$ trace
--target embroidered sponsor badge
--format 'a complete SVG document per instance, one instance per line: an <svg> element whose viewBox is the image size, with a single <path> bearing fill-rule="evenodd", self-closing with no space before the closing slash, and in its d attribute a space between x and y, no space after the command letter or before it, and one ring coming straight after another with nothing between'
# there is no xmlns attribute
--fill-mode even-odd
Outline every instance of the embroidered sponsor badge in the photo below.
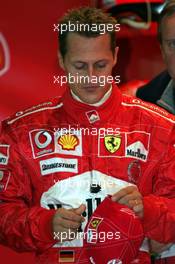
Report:
<svg viewBox="0 0 175 264"><path fill-rule="evenodd" d="M78 161L77 159L73 159L55 158L51 158L53 159L49 159L40 161L40 167L42 176L43 175L45 175L57 172L70 172L77 173L78 171Z"/></svg>
<svg viewBox="0 0 175 264"><path fill-rule="evenodd" d="M121 136L109 135L110 136L105 136L104 141L106 149L111 153L115 153L120 147L121 143Z"/></svg>
<svg viewBox="0 0 175 264"><path fill-rule="evenodd" d="M9 150L10 146L8 145L2 145L1 143L0 148L0 165L7 165L8 164L9 156Z"/></svg>
<svg viewBox="0 0 175 264"><path fill-rule="evenodd" d="M118 132L117 134L111 135L99 135L98 142L99 140L98 147L98 155L101 157L124 157L125 155L125 148L126 136L125 132Z"/></svg>
<svg viewBox="0 0 175 264"><path fill-rule="evenodd" d="M38 130L33 130L29 132L29 134L32 150L33 156L34 158L38 158L42 156L48 155L49 154L54 153L54 134L52 131L48 130L40 130L36 129Z"/></svg>
<svg viewBox="0 0 175 264"><path fill-rule="evenodd" d="M107 135L105 136L99 135L98 142L98 156L103 157L111 157L124 158L128 157L129 158L133 158L136 160L141 160L145 162L147 161L149 151L150 141L150 133L144 132L146 131L139 131L123 132L123 131L116 135Z"/></svg>
<svg viewBox="0 0 175 264"><path fill-rule="evenodd" d="M97 217L92 217L92 218L88 225L87 234L87 242L93 244L97 243L98 237L98 233L97 231L100 224L103 220L103 218Z"/></svg>
<svg viewBox="0 0 175 264"><path fill-rule="evenodd" d="M79 140L77 136L76 135L68 134L64 134L66 135L61 135L58 139L58 143L62 148L64 150L75 150L76 146L79 144Z"/></svg>
<svg viewBox="0 0 175 264"><path fill-rule="evenodd" d="M87 120L88 118L89 123L94 123L100 120L100 118L98 112L95 110L91 110L93 111L86 112Z"/></svg>
<svg viewBox="0 0 175 264"><path fill-rule="evenodd" d="M73 262L71 263L75 262L75 251L73 250L60 250L59 253L59 258L58 263L62 263Z"/></svg>
<svg viewBox="0 0 175 264"><path fill-rule="evenodd" d="M97 230L99 225L100 225L101 221L102 223L103 218L96 217L92 217L92 218L88 226L89 229L93 229Z"/></svg>
<svg viewBox="0 0 175 264"><path fill-rule="evenodd" d="M69 130L59 130L61 131L57 131L55 135L55 141L56 141L55 145L55 149L56 153L64 154L69 155L82 156L82 138L81 131L77 130L74 131L74 133L69 133Z"/></svg>
<svg viewBox="0 0 175 264"><path fill-rule="evenodd" d="M69 133L69 130L64 129L62 130L55 131L40 129L41 130L36 129L29 132L29 136L32 150L33 156L35 159L44 156L55 153L71 155L80 156L82 156L82 140L81 131L75 130L75 133Z"/></svg>
<svg viewBox="0 0 175 264"><path fill-rule="evenodd" d="M127 139L125 152L125 156L128 157L133 157L136 159L138 159L146 162L148 157L149 148L150 138L150 133L149 133L142 131L134 131L132 132L128 132L127 135Z"/></svg>

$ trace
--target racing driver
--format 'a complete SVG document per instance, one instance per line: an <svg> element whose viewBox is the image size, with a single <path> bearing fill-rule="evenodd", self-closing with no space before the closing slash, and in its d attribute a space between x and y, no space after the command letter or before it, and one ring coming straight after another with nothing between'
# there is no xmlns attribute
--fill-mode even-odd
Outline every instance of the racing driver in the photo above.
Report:
<svg viewBox="0 0 175 264"><path fill-rule="evenodd" d="M100 10L93 8L86 7L69 11L61 20L60 25L64 25L64 32L59 31L59 61L67 76L86 77L80 82L76 77L76 83L69 80L66 91L63 96L23 111L2 122L0 141L0 242L18 251L34 251L37 256L37 263L51 264L62 263L77 263L81 256L81 263L90 263L84 256L82 239L75 239L69 235L71 231L74 235L79 231L83 230L92 213L99 204L108 194L112 195L112 200L128 206L140 217L146 237L164 243L174 242L175 218L175 148L174 117L158 107L135 98L122 96L118 88L112 80L112 70L117 61L118 48L115 43L116 21ZM105 80L104 84L99 83L102 75ZM105 32L101 31L100 25L105 25ZM89 26L80 29L80 24ZM70 23L75 26L69 28Z"/></svg>

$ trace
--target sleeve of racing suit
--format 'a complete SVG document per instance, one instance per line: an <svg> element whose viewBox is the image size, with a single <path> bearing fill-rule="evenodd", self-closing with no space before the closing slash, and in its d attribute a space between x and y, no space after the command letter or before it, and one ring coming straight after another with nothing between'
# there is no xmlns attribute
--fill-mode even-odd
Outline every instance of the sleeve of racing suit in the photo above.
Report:
<svg viewBox="0 0 175 264"><path fill-rule="evenodd" d="M32 191L32 187L30 178L28 174L29 173L25 168L25 160L19 150L13 132L10 132L6 125L2 125L0 137L0 243L8 246L17 251L35 251L42 252L56 243L52 236L52 230L51 223L54 212L54 210L49 210L41 208L39 204L33 206Z"/></svg>
<svg viewBox="0 0 175 264"><path fill-rule="evenodd" d="M153 239L162 243L168 243L175 242L175 132L174 129L171 135L171 139L168 143L166 149L165 154L156 173L155 177L152 183L153 189L153 194L144 197L143 200L144 206L144 210L143 225L146 237Z"/></svg>

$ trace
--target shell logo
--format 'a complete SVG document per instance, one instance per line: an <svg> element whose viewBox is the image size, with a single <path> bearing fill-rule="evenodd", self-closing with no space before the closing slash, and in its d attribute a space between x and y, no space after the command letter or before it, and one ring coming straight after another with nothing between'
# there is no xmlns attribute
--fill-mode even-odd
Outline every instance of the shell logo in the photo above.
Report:
<svg viewBox="0 0 175 264"><path fill-rule="evenodd" d="M1 76L8 71L8 70L10 66L10 55L9 48L7 42L2 33L0 33L0 76Z"/></svg>
<svg viewBox="0 0 175 264"><path fill-rule="evenodd" d="M79 144L79 140L77 136L75 135L70 134L66 134L61 136L60 136L58 140L58 144L61 145L63 150L75 150L75 147Z"/></svg>

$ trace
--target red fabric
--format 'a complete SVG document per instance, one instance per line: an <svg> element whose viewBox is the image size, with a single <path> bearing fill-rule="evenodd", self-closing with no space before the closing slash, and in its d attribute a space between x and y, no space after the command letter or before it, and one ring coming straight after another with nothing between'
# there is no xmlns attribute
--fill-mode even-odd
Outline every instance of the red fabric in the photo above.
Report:
<svg viewBox="0 0 175 264"><path fill-rule="evenodd" d="M128 95L132 96L136 96L137 89L142 86L146 84L149 81L147 80L132 80L134 81L130 81L121 85L122 86L119 86L122 93Z"/></svg>
<svg viewBox="0 0 175 264"><path fill-rule="evenodd" d="M125 264L129 263L135 259L144 237L143 233L143 229L140 221L131 210L127 207L111 201L111 197L107 197L97 208L91 217L85 229L85 234L88 234L85 238L85 245L87 248L87 253L90 260L92 257L94 263L106 264L107 263L121 263ZM105 239L102 239L101 235L105 235Z"/></svg>
<svg viewBox="0 0 175 264"><path fill-rule="evenodd" d="M67 208L78 207L83 201L87 206L86 221L99 202L103 200L107 194L116 191L116 184L120 180L137 184L141 192L145 197L145 220L143 224L146 236L163 242L174 241L175 220L174 215L174 202L164 197L175 198L175 189L174 174L175 166L174 147L175 141L173 127L174 117L156 106L151 105L135 98L123 97L117 87L113 86L112 93L109 99L99 107L90 106L74 100L68 90L63 98L56 99L24 111L21 115L16 115L3 122L0 141L1 145L0 166L1 172L7 171L10 176L4 187L3 182L0 194L0 227L1 241L20 251L36 251L42 264L45 258L46 264L50 255L53 259L53 264L58 262L59 248L49 248L53 245L49 238L47 242L45 236L40 226L41 220L44 229L46 209L57 209L59 205L70 206ZM69 128L94 128L99 129L104 127L104 129L113 128L121 140L119 148L112 153L105 143L104 132L100 134L78 134L74 132L69 141L67 134ZM100 189L95 193L90 193L91 175L94 175L95 179L101 180ZM78 259L83 251L81 247L73 250ZM104 185L103 179L108 182L113 182L115 187L113 191L110 184ZM67 139L72 148L67 150ZM89 205L89 200L93 200L93 205ZM10 152L6 151L10 144Z"/></svg>

